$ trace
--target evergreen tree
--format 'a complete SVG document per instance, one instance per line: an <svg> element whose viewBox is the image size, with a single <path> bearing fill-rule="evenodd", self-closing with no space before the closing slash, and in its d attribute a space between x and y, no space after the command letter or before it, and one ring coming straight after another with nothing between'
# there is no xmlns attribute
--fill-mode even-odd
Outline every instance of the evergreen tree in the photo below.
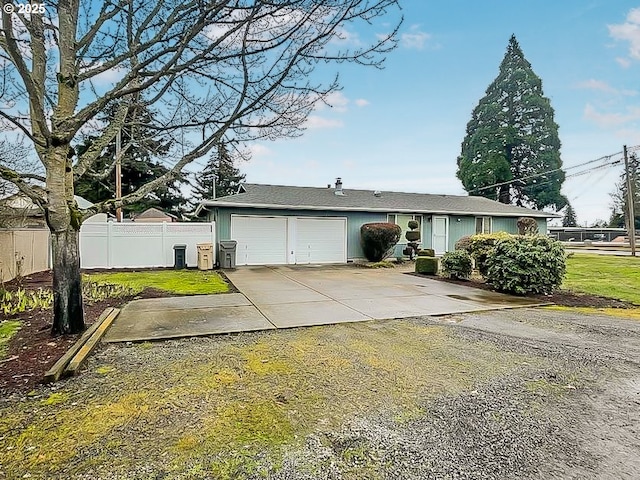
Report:
<svg viewBox="0 0 640 480"><path fill-rule="evenodd" d="M166 173L170 169L159 161L169 150L171 143L158 138L156 133L145 126L150 123L152 114L144 104L138 103L130 106L121 133L123 153L122 158L122 195L124 196L137 190L137 188ZM116 144L115 140L107 145L91 170L75 183L75 193L94 203L104 201L115 197L115 164ZM152 206L177 215L181 213L186 202L179 187L187 182L181 177L177 180L164 185L137 202L123 207L124 214L140 213ZM112 120L118 109L118 104L114 103L108 107L102 120L108 123ZM79 155L84 153L97 138L87 136L82 143L76 147Z"/></svg>
<svg viewBox="0 0 640 480"><path fill-rule="evenodd" d="M575 211L572 206L569 202L566 207L563 219L562 226L565 227L577 227L577 217Z"/></svg>
<svg viewBox="0 0 640 480"><path fill-rule="evenodd" d="M529 62L525 58L516 38L512 35L497 77L488 87L485 95L474 110L466 129L466 134L458 161L457 175L467 192L507 203L533 207L540 209L552 206L558 211L566 205L567 199L560 192L566 174L561 170L560 145L557 125L554 120L554 113L548 98L544 97L540 78L534 73Z"/></svg>
<svg viewBox="0 0 640 480"><path fill-rule="evenodd" d="M221 142L218 146L217 151L212 154L203 170L196 175L195 183L193 189L194 204L196 205L203 200L209 200L237 193L239 184L245 179L246 174L241 174L238 168L234 166L235 160L234 156L230 154L225 143ZM214 193L214 184L215 186L215 196Z"/></svg>
<svg viewBox="0 0 640 480"><path fill-rule="evenodd" d="M609 226L616 228L628 228L628 218L629 214L626 176L624 172L620 175L620 180L616 184L615 189L610 195L612 202L611 206L612 210ZM634 202L635 230L640 229L640 160L636 153L632 153L629 157L628 161L632 192L632 197Z"/></svg>

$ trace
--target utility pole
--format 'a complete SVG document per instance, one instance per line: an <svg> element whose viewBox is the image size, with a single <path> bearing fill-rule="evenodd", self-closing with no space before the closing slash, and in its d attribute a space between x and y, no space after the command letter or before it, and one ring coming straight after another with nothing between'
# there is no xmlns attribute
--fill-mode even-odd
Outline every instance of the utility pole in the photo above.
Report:
<svg viewBox="0 0 640 480"><path fill-rule="evenodd" d="M119 129L116 135L116 148L115 152L116 158L115 171L115 175L116 201L120 200L122 196L122 187L121 154L121 129ZM122 209L119 205L116 210L116 222L122 222Z"/></svg>
<svg viewBox="0 0 640 480"><path fill-rule="evenodd" d="M631 249L631 255L635 257L636 255L635 228L634 196L634 193L632 189L631 173L628 160L627 146L623 147L627 191L628 215L628 223L627 232L628 232Z"/></svg>

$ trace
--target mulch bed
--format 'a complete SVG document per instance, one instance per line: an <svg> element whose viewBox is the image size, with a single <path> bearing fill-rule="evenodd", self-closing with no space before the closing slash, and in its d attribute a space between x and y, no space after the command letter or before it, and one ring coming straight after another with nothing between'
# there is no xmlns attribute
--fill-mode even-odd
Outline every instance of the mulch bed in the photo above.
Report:
<svg viewBox="0 0 640 480"><path fill-rule="evenodd" d="M531 298L546 302L550 302L560 306L575 307L614 308L639 308L639 306L632 303L607 297L573 292L566 290L561 290L552 294L544 295L526 295L527 298ZM464 280L458 280L435 276L428 276L428 278L434 278L441 281L486 290L491 290L490 286L480 279Z"/></svg>
<svg viewBox="0 0 640 480"><path fill-rule="evenodd" d="M80 335L58 336L51 336L52 316L51 310L36 310L5 318L0 313L0 320L20 320L23 325L10 341L7 355L0 362L0 396L15 392L28 392L41 382L44 374L71 345L78 339ZM559 305L572 307L621 308L639 308L631 303L604 297L561 291L550 295L530 295L529 298L534 298ZM94 322L107 307L119 307L134 299L143 298L157 298L169 296L166 292L154 289L146 289L134 297L125 297L109 299L98 302L85 303L85 322L87 326ZM14 290L20 287L25 289L50 288L52 284L52 273L50 271L36 273L23 278L19 282L13 281L4 285L7 290ZM429 276L438 280L486 290L491 288L480 280L465 281Z"/></svg>
<svg viewBox="0 0 640 480"><path fill-rule="evenodd" d="M22 324L21 328L10 340L6 357L0 361L0 396L13 392L29 392L36 385L42 381L44 374L68 349L71 345L77 341L80 335L56 336L51 336L52 318L52 310L35 310L15 315L9 318L0 314L0 320L19 320ZM146 289L138 295L118 298L113 298L84 304L85 316L85 322L87 326L91 325L107 307L119 307L134 299L143 298L156 298L170 296L166 292L154 289ZM31 290L41 288L51 288L52 282L52 273L48 271L35 273L22 278L20 282L12 281L4 285L7 290L16 290L20 288Z"/></svg>

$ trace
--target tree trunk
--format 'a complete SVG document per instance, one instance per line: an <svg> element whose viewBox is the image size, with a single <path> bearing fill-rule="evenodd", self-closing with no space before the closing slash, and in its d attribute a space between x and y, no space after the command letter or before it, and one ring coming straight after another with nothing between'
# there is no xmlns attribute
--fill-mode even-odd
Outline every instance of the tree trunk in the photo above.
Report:
<svg viewBox="0 0 640 480"><path fill-rule="evenodd" d="M75 230L70 224L66 231L52 233L53 269L54 315L52 334L70 334L82 332L85 328L83 307L79 249L79 230Z"/></svg>

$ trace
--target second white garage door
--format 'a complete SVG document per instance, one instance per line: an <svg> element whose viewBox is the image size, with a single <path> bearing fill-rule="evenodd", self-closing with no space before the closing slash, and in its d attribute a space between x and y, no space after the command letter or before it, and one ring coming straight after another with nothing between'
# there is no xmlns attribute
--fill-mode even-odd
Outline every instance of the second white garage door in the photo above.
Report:
<svg viewBox="0 0 640 480"><path fill-rule="evenodd" d="M272 217L231 215L231 238L238 242L236 260L237 265L301 264L318 263L343 263L347 262L346 245L346 219L334 217Z"/></svg>

